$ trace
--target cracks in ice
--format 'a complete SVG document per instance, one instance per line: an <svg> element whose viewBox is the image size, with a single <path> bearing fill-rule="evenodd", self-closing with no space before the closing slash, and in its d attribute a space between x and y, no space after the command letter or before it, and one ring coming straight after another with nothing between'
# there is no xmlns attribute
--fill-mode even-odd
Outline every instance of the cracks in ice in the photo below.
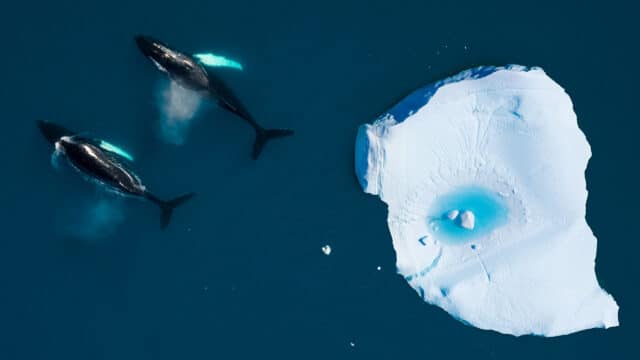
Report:
<svg viewBox="0 0 640 360"><path fill-rule="evenodd" d="M426 267L422 270L414 274L405 276L406 281L410 281L418 277L423 277L426 275L437 266L442 256L442 251L443 253L442 247L440 247L436 256L429 266Z"/></svg>
<svg viewBox="0 0 640 360"><path fill-rule="evenodd" d="M491 282L491 277L480 255L477 250L477 248L475 244L472 244L471 247L484 273L487 282Z"/></svg>

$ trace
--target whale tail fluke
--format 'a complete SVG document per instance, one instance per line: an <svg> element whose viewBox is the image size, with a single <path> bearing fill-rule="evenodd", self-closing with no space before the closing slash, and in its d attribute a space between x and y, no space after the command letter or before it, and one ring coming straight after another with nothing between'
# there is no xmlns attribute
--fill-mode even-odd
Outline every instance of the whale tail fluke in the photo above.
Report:
<svg viewBox="0 0 640 360"><path fill-rule="evenodd" d="M171 219L172 214L174 209L179 206L183 204L192 198L196 193L187 193L176 198L168 201L154 200L159 206L161 210L161 229L165 229L168 225Z"/></svg>
<svg viewBox="0 0 640 360"><path fill-rule="evenodd" d="M289 136L294 134L293 130L287 129L270 129L256 128L256 137L253 148L253 153L252 155L254 160L258 158L264 147L267 141L274 138L284 137Z"/></svg>

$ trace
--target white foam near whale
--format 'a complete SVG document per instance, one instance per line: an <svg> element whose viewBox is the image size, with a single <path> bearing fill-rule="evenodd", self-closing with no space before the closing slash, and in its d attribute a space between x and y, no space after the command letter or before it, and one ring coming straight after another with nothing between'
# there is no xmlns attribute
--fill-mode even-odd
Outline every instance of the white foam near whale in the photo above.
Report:
<svg viewBox="0 0 640 360"><path fill-rule="evenodd" d="M373 123L360 126L356 141L356 173L365 192L377 195L388 205L388 224L397 258L397 269L425 301L438 306L464 322L480 328L516 335L530 334L556 336L596 327L618 326L618 307L613 297L600 288L595 273L596 239L585 220L587 192L584 172L591 153L590 146L579 128L570 97L542 69L509 66L476 68L418 90L399 103Z"/></svg>
<svg viewBox="0 0 640 360"><path fill-rule="evenodd" d="M203 99L200 94L184 87L173 81L162 81L157 96L158 103L160 110L160 135L163 140L169 143L177 145L182 145L186 140L191 124L202 107L203 103Z"/></svg>

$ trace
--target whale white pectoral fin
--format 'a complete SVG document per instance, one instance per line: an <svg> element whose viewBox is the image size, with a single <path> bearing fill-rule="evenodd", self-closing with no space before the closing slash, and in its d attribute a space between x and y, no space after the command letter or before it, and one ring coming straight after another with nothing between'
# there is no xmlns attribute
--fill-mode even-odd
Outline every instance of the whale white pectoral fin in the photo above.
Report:
<svg viewBox="0 0 640 360"><path fill-rule="evenodd" d="M155 60L153 58L149 57L149 58L158 69L163 72L167 73L167 70L159 63Z"/></svg>
<svg viewBox="0 0 640 360"><path fill-rule="evenodd" d="M229 59L223 56L216 55L212 53L197 53L192 55L202 64L209 67L225 67L239 70L243 70L242 64L231 59Z"/></svg>
<svg viewBox="0 0 640 360"><path fill-rule="evenodd" d="M133 156L123 149L117 146L107 142L103 140L100 140L97 145L103 150L116 155L129 161L133 162L134 160Z"/></svg>

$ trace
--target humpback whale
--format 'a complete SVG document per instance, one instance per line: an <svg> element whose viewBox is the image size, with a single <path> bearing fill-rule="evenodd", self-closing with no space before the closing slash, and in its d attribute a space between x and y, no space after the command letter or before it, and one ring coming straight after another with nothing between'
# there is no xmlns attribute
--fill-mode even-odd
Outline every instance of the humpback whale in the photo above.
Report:
<svg viewBox="0 0 640 360"><path fill-rule="evenodd" d="M188 193L171 200L166 201L159 198L148 190L137 175L125 165L132 159L126 153L114 146L102 140L76 133L56 124L46 121L38 121L38 127L48 142L54 146L57 154L65 157L71 166L87 179L97 183L112 191L124 196L142 199L155 204L160 207L161 213L160 225L163 230L169 224L173 210L194 196L194 193Z"/></svg>
<svg viewBox="0 0 640 360"><path fill-rule="evenodd" d="M138 48L158 69L167 75L170 79L183 87L215 100L223 108L245 120L252 126L256 133L256 137L253 148L253 158L257 159L268 139L292 135L294 131L287 129L266 129L256 122L252 116L227 84L212 71L207 71L200 61L193 56L175 50L160 41L148 36L139 35L135 37Z"/></svg>

